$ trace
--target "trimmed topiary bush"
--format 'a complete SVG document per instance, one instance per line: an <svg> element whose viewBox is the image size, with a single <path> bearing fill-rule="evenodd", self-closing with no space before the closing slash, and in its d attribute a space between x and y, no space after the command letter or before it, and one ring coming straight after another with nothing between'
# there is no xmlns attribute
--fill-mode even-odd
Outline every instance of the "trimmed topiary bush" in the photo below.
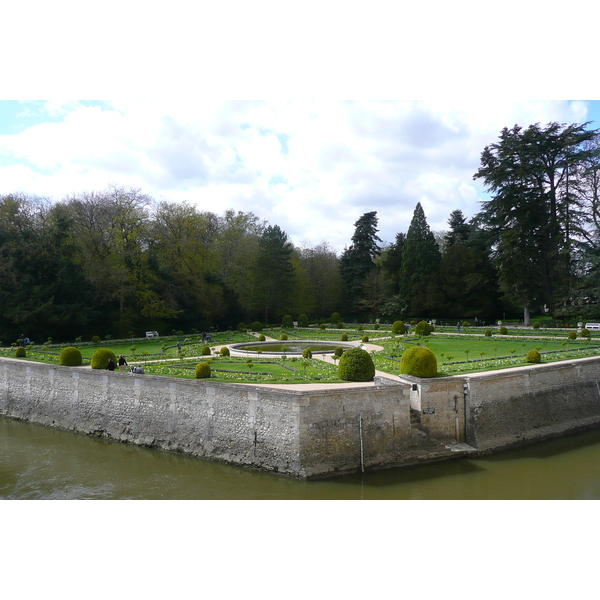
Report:
<svg viewBox="0 0 600 600"><path fill-rule="evenodd" d="M582 338L589 338L590 336L590 331L587 329L585 328L581 330L581 334L580 334Z"/></svg>
<svg viewBox="0 0 600 600"><path fill-rule="evenodd" d="M338 375L342 380L359 382L370 381L374 378L375 372L374 362L368 352L359 348L354 348L342 353L338 367Z"/></svg>
<svg viewBox="0 0 600 600"><path fill-rule="evenodd" d="M15 356L21 358L26 357L26 351L24 347L19 346L16 350Z"/></svg>
<svg viewBox="0 0 600 600"><path fill-rule="evenodd" d="M340 322L341 320L341 316L338 312L334 312L331 316L331 320L330 318L331 323L336 324Z"/></svg>
<svg viewBox="0 0 600 600"><path fill-rule="evenodd" d="M287 328L292 328L293 326L293 320L291 316L289 315L285 315L282 320L282 324L281 322L282 327Z"/></svg>
<svg viewBox="0 0 600 600"><path fill-rule="evenodd" d="M493 333L491 329L486 329L484 333L484 336L487 337L492 337Z"/></svg>
<svg viewBox="0 0 600 600"><path fill-rule="evenodd" d="M250 325L250 329L254 332L258 332L263 330L263 326L261 322L255 321Z"/></svg>
<svg viewBox="0 0 600 600"><path fill-rule="evenodd" d="M230 351L228 347L225 346L220 349L220 356L230 356Z"/></svg>
<svg viewBox="0 0 600 600"><path fill-rule="evenodd" d="M206 345L202 347L201 351L201 355L205 356L211 354L211 350L209 346Z"/></svg>
<svg viewBox="0 0 600 600"><path fill-rule="evenodd" d="M420 321L415 327L415 334L419 336L427 336L431 334L433 330L433 326L428 324L426 321Z"/></svg>
<svg viewBox="0 0 600 600"><path fill-rule="evenodd" d="M403 353L400 365L400 373L422 378L430 378L437 376L437 361L435 355L429 348L422 346L413 346Z"/></svg>
<svg viewBox="0 0 600 600"><path fill-rule="evenodd" d="M345 333L341 335L340 340L341 341L348 341L348 335Z"/></svg>
<svg viewBox="0 0 600 600"><path fill-rule="evenodd" d="M533 322L532 326L534 330L535 329L539 329L540 327L540 323L538 322Z"/></svg>
<svg viewBox="0 0 600 600"><path fill-rule="evenodd" d="M369 342L369 338L368 335L364 335L362 338L362 343L367 343Z"/></svg>
<svg viewBox="0 0 600 600"><path fill-rule="evenodd" d="M78 348L72 347L65 347L61 352L59 359L59 364L63 366L80 366L82 363L82 356L81 352Z"/></svg>
<svg viewBox="0 0 600 600"><path fill-rule="evenodd" d="M506 335L508 334L508 330L505 326L501 326L499 331L501 335Z"/></svg>
<svg viewBox="0 0 600 600"><path fill-rule="evenodd" d="M462 326L465 328L469 327L470 323L467 321L463 321Z"/></svg>
<svg viewBox="0 0 600 600"><path fill-rule="evenodd" d="M115 354L112 350L105 348L101 348L96 350L92 356L91 363L92 369L106 369L108 362L109 358L112 358L113 362L117 365L117 358Z"/></svg>
<svg viewBox="0 0 600 600"><path fill-rule="evenodd" d="M395 321L392 326L392 334L396 335L397 334L404 334L405 332L405 324L403 321L399 320L400 321Z"/></svg>
<svg viewBox="0 0 600 600"><path fill-rule="evenodd" d="M526 363L534 363L538 364L541 363L541 356L540 354L537 350L533 349L527 353L526 358Z"/></svg>
<svg viewBox="0 0 600 600"><path fill-rule="evenodd" d="M95 335L92 338L92 342L95 344L99 343L100 339L99 336Z"/></svg>
<svg viewBox="0 0 600 600"><path fill-rule="evenodd" d="M302 353L303 358L307 359L311 359L312 357L312 351L309 349L311 348L305 348Z"/></svg>
<svg viewBox="0 0 600 600"><path fill-rule="evenodd" d="M199 379L202 378L211 378L211 370L210 365L206 362L201 362L196 365L195 370L195 378Z"/></svg>
<svg viewBox="0 0 600 600"><path fill-rule="evenodd" d="M260 336L259 334L258 340L261 341L265 341L266 339L264 335L265 334L261 334Z"/></svg>
<svg viewBox="0 0 600 600"><path fill-rule="evenodd" d="M286 333L282 333L280 336L279 340L282 341L288 340L288 335Z"/></svg>
<svg viewBox="0 0 600 600"><path fill-rule="evenodd" d="M336 347L334 351L334 356L339 357L341 357L345 350L345 348L341 347Z"/></svg>
<svg viewBox="0 0 600 600"><path fill-rule="evenodd" d="M570 331L567 336L569 340L573 340L577 338L577 333L574 331Z"/></svg>
<svg viewBox="0 0 600 600"><path fill-rule="evenodd" d="M309 320L306 314L300 314L298 317L298 323L299 327L308 327L309 325Z"/></svg>
<svg viewBox="0 0 600 600"><path fill-rule="evenodd" d="M245 323L241 322L239 322L237 327L237 331L241 332L245 332L247 331L247 327Z"/></svg>
<svg viewBox="0 0 600 600"><path fill-rule="evenodd" d="M380 327L379 323L375 323L373 326L374 331L375 330L379 330L380 328Z"/></svg>

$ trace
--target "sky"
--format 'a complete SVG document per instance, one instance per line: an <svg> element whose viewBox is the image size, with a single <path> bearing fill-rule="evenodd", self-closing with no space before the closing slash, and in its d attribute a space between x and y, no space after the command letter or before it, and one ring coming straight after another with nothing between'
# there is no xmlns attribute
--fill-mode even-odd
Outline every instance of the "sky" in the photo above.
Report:
<svg viewBox="0 0 600 600"><path fill-rule="evenodd" d="M355 222L366 212L377 211L379 236L387 244L408 229L416 204L420 201L432 231L445 231L450 213L459 208L467 218L474 216L487 196L480 181L473 181L483 147L496 141L503 126L594 121L591 126L600 128L599 88L596 76L595 23L600 9L580 0L572 0L568 21L578 27L561 27L560 39L551 36L558 16L536 0L509 0L487 9L474 0L409 4L377 0L365 3L305 0L301 5L272 0L204 2L171 1L168 5L142 5L132 0L107 0L99 7L86 9L72 0L57 0L53 3L29 1L4 7L3 21L23 25L4 28L3 45L12 50L0 64L0 195L18 192L60 200L83 192L99 192L113 185L139 189L157 201L186 202L219 215L228 209L250 212L283 229L296 246L314 246L326 240L338 254L351 243Z"/></svg>
<svg viewBox="0 0 600 600"><path fill-rule="evenodd" d="M446 230L450 212L459 208L470 219L487 196L481 182L473 180L483 147L496 141L503 126L556 122L570 123L592 121L591 127L600 127L600 101L577 100L541 101L355 100L220 100L194 99L70 101L0 101L0 194L19 192L60 200L83 191L103 191L109 184L140 189L157 201L188 202L203 210L221 214L227 209L250 211L272 225L279 224L296 246L314 246L326 240L337 253L350 244L355 222L364 212L377 211L379 236L385 244L393 242L397 233L407 231L416 204L420 201L432 231Z"/></svg>

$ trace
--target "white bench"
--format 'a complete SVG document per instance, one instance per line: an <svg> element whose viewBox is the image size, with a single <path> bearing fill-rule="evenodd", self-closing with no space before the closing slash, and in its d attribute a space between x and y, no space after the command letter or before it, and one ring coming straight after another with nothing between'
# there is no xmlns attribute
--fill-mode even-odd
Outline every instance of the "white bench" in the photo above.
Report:
<svg viewBox="0 0 600 600"><path fill-rule="evenodd" d="M155 337L159 337L159 335L157 331L147 331L146 333L146 337L149 338Z"/></svg>
<svg viewBox="0 0 600 600"><path fill-rule="evenodd" d="M589 330L600 330L600 323L586 323L585 328Z"/></svg>

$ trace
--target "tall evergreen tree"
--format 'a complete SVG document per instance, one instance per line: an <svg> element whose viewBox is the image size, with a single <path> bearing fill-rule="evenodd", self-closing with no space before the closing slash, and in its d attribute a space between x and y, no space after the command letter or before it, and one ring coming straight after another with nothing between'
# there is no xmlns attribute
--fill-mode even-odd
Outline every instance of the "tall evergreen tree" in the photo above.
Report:
<svg viewBox="0 0 600 600"><path fill-rule="evenodd" d="M293 249L292 243L288 241L288 235L276 224L266 228L259 240L259 251L254 270L255 284L257 292L256 303L256 309L265 313L265 323L270 316L277 319L281 318L288 309L291 294L293 290L295 270L291 260Z"/></svg>
<svg viewBox="0 0 600 600"><path fill-rule="evenodd" d="M501 285L508 297L524 306L524 321L528 324L531 310L537 306L557 307L567 302L572 292L573 272L573 252L584 230L586 218L579 201L578 190L585 161L594 153L585 146L598 135L598 130L586 130L587 125L550 123L544 129L537 123L524 130L519 126L502 130L499 142L486 147L481 156L481 166L473 178L481 178L493 196L491 200L484 202L479 218L494 237L495 258L499 269Z"/></svg>
<svg viewBox="0 0 600 600"><path fill-rule="evenodd" d="M420 312L420 299L416 292L416 286L423 277L431 277L436 271L441 259L440 249L428 224L421 204L417 202L403 247L402 258L402 264L400 274L400 288L405 307L412 315Z"/></svg>
<svg viewBox="0 0 600 600"><path fill-rule="evenodd" d="M376 211L365 213L354 223L355 229L350 247L345 249L340 259L340 270L344 286L344 311L349 315L356 317L361 316L364 311L361 307L361 301L363 297L365 283L370 272L376 269L375 259L379 256L381 239L377 236L377 226L378 220Z"/></svg>

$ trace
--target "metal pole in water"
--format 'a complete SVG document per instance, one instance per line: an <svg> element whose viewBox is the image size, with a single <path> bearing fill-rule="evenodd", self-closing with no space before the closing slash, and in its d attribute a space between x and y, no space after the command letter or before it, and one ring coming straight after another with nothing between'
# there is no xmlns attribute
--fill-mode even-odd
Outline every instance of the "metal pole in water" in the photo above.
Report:
<svg viewBox="0 0 600 600"><path fill-rule="evenodd" d="M362 425L362 417L360 413L359 416L359 429L360 441L361 463L361 471L364 472L364 451L363 446Z"/></svg>

